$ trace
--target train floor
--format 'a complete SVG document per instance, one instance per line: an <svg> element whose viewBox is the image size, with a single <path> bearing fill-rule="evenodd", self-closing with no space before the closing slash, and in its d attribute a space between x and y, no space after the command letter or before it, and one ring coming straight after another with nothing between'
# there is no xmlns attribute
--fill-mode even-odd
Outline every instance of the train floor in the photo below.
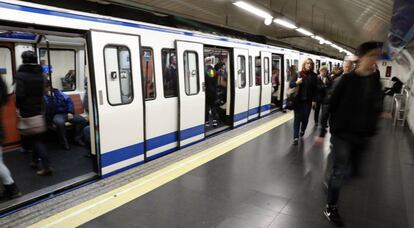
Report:
<svg viewBox="0 0 414 228"><path fill-rule="evenodd" d="M328 144L322 147L314 146L313 139L316 134L311 122L303 139L298 146L292 146L292 121L284 124L197 168L150 192L82 225L83 227L252 227L311 228L332 227L324 218L322 214L325 204L325 195L322 186L326 156L329 150ZM413 135L406 129L393 129L389 120L383 120L380 132L373 140L364 157L361 174L358 178L345 180L338 207L347 227L400 227L413 227L414 213L414 142Z"/></svg>
<svg viewBox="0 0 414 228"><path fill-rule="evenodd" d="M29 165L32 160L32 156L31 152L23 152L19 149L15 149L4 153L4 162L8 167L23 196L11 201L0 201L1 204L15 203L16 200L26 200L31 197L35 197L51 191L54 186L58 188L63 186L57 186L63 184L69 185L70 180L84 176L92 175L93 165L91 160L92 158L88 156L89 152L86 148L71 144L71 150L63 150L58 144L58 143L49 139L44 141L53 171L53 175L49 176L40 176L36 174L36 170L32 169Z"/></svg>

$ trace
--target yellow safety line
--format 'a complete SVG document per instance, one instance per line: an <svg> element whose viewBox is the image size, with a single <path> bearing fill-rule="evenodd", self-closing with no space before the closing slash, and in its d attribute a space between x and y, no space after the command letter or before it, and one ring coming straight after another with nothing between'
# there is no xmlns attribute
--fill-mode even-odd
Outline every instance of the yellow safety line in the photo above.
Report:
<svg viewBox="0 0 414 228"><path fill-rule="evenodd" d="M31 227L76 227L117 208L149 192L214 159L249 141L286 122L293 118L293 113L291 112L261 125L249 131L207 149L152 173L111 191L73 207L65 210L30 226Z"/></svg>

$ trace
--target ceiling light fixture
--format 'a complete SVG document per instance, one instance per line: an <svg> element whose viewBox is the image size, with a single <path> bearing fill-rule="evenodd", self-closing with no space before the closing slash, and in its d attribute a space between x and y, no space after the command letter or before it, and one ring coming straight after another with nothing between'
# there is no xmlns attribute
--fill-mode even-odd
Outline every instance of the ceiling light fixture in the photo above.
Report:
<svg viewBox="0 0 414 228"><path fill-rule="evenodd" d="M272 23L272 18L267 18L264 20L264 24L267 26L271 25Z"/></svg>
<svg viewBox="0 0 414 228"><path fill-rule="evenodd" d="M294 25L294 24L282 19L277 18L273 20L275 21L274 22L287 28L291 29L295 29L298 27Z"/></svg>
<svg viewBox="0 0 414 228"><path fill-rule="evenodd" d="M267 18L273 19L273 16L267 12L252 5L243 1L236 1L238 2L234 2L233 4L249 12L265 19L269 19Z"/></svg>
<svg viewBox="0 0 414 228"><path fill-rule="evenodd" d="M307 30L302 28L299 28L295 30L298 31L298 32L303 34L307 36L313 36L314 34Z"/></svg>

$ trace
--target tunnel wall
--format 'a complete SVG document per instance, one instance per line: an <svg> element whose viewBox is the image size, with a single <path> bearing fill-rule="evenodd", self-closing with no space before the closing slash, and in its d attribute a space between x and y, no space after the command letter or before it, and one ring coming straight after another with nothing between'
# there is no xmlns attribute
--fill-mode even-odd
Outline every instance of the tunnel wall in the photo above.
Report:
<svg viewBox="0 0 414 228"><path fill-rule="evenodd" d="M396 57L393 61L393 65L396 66L396 71L398 74L398 78L408 87L410 91L409 110L407 117L407 122L409 127L414 134L414 49L411 48L410 50L403 50L398 57Z"/></svg>

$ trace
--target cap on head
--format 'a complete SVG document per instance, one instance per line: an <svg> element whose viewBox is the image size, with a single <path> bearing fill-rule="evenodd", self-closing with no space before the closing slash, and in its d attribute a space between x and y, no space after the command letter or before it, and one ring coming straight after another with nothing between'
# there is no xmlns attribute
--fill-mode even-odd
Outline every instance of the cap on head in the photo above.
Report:
<svg viewBox="0 0 414 228"><path fill-rule="evenodd" d="M358 57L361 57L365 55L371 51L377 49L381 49L383 44L382 42L373 41L369 41L369 42L362 43L357 49L357 53Z"/></svg>

